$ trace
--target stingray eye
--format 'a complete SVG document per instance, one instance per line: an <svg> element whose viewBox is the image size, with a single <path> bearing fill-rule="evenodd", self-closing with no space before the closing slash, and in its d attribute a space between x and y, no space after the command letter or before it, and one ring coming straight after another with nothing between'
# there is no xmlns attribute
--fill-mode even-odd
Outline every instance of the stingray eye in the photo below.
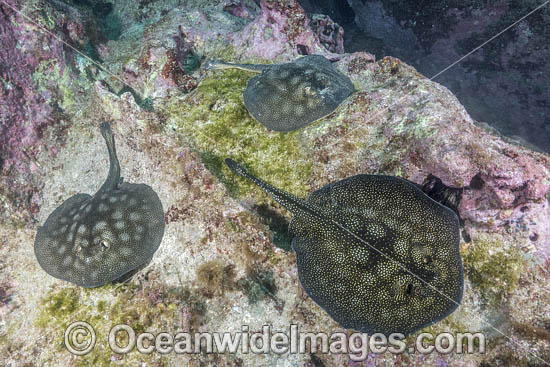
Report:
<svg viewBox="0 0 550 367"><path fill-rule="evenodd" d="M79 245L75 248L75 252L78 253L80 253L82 249L83 248Z"/></svg>
<svg viewBox="0 0 550 367"><path fill-rule="evenodd" d="M106 240L102 240L100 243L101 246L103 251L105 251L109 249L110 247L110 243Z"/></svg>
<svg viewBox="0 0 550 367"><path fill-rule="evenodd" d="M406 286L405 293L409 297L413 295L414 287L412 283L408 283Z"/></svg>
<svg viewBox="0 0 550 367"><path fill-rule="evenodd" d="M428 255L427 255L423 257L423 263L427 265L432 263L433 261L433 260L432 256Z"/></svg>

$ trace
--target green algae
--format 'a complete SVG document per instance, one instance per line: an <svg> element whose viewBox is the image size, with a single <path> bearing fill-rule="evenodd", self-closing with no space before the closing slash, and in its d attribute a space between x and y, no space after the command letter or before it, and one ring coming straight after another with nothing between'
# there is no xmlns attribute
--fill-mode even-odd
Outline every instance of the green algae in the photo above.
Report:
<svg viewBox="0 0 550 367"><path fill-rule="evenodd" d="M458 316L452 313L450 316L432 325L426 327L422 329L416 333L410 335L404 339L407 344L414 344L417 336L421 333L428 333L432 335L437 335L444 332L450 332L454 334L461 333L476 332L472 330L472 326L459 321L463 319L462 315ZM478 346L477 340L476 342L475 346Z"/></svg>
<svg viewBox="0 0 550 367"><path fill-rule="evenodd" d="M77 93L89 89L89 83L83 78L74 74L67 66L63 68L63 72L61 72L60 65L56 59L48 59L40 63L31 77L35 84L36 91L41 92L56 91L56 104L62 109L66 111L71 111L81 104Z"/></svg>
<svg viewBox="0 0 550 367"><path fill-rule="evenodd" d="M194 148L205 165L228 189L230 193L236 196L242 196L252 190L257 198L261 197L265 201L267 196L252 184L236 178L222 162L227 156L239 161L245 161L249 163L254 173L275 185L294 194L305 196L310 189L306 183L310 175L312 164L308 158L308 152L300 145L297 132L286 133L270 132L250 116L242 102L242 93L252 73L239 70L225 70L221 72L212 73L201 82L194 92L183 100L172 98L162 111L167 118L168 126L173 128L181 139Z"/></svg>
<svg viewBox="0 0 550 367"><path fill-rule="evenodd" d="M67 352L63 340L65 329L72 323L76 321L84 321L90 324L95 331L97 339L95 348L87 355L77 357L76 366L110 366L114 355L109 346L107 341L110 329L115 325L124 324L131 326L137 335L145 331L156 333L163 331L175 333L180 314L179 310L180 306L187 306L190 301L190 296L183 290L179 288L169 288L154 281L146 286L142 286L125 283L116 285L109 285L93 289L85 289L77 287L50 290L42 299L38 317L35 321L35 325L44 331L49 341L55 343L57 352ZM128 354L123 356L124 363L128 365L158 365L164 363L162 356L157 353L146 355L141 354L134 350ZM196 313L200 313L197 306L193 303L190 308Z"/></svg>
<svg viewBox="0 0 550 367"><path fill-rule="evenodd" d="M119 40L122 33L123 24L122 23L122 19L115 13L111 11L105 17L100 19L100 24L106 38L110 40Z"/></svg>
<svg viewBox="0 0 550 367"><path fill-rule="evenodd" d="M436 129L432 126L433 122L433 118L427 116L417 115L414 121L411 120L406 117L401 120L394 128L394 131L399 134L408 139L424 139L432 136L436 134ZM416 106L417 109L423 108L420 106Z"/></svg>
<svg viewBox="0 0 550 367"><path fill-rule="evenodd" d="M57 23L55 17L51 8L47 7L38 7L38 6L34 4L32 5L31 5L34 11L38 11L41 16L39 17L38 18L38 23L46 28L47 30L52 31L55 29Z"/></svg>
<svg viewBox="0 0 550 367"><path fill-rule="evenodd" d="M180 62L180 66L186 75L190 75L196 70L200 67L203 56L201 53L195 52L193 51L189 53L185 59L178 61Z"/></svg>
<svg viewBox="0 0 550 367"><path fill-rule="evenodd" d="M98 51L96 46L90 41L88 41L83 47L81 51L85 55L95 61L99 63L103 63L103 61ZM77 60L78 58L77 64L78 62L82 63L81 60L86 59L78 54L77 55Z"/></svg>
<svg viewBox="0 0 550 367"><path fill-rule="evenodd" d="M215 259L202 264L196 270L196 275L198 283L202 286L207 297L211 297L217 295L223 295L225 292L234 288L235 266L230 264L226 264L222 261L218 259Z"/></svg>
<svg viewBox="0 0 550 367"><path fill-rule="evenodd" d="M275 297L275 293L278 291L274 279L274 275L272 271L265 268L252 268L247 271L247 276L238 280L237 284L242 290L247 297L250 305L256 304L262 300L267 296L271 298L278 303L278 301Z"/></svg>
<svg viewBox="0 0 550 367"><path fill-rule="evenodd" d="M463 258L465 274L470 281L473 287L479 294L485 306L495 309L506 302L508 296L517 289L520 276L526 264L526 260L518 249L512 245L506 243L498 236L480 236L479 238L473 239L472 243L468 249L462 254Z"/></svg>
<svg viewBox="0 0 550 367"><path fill-rule="evenodd" d="M105 301L101 300L97 302L96 308L97 312L101 312L99 313L105 312L107 307L107 303Z"/></svg>
<svg viewBox="0 0 550 367"><path fill-rule="evenodd" d="M58 319L62 318L63 315L69 313L74 313L77 309L79 302L80 294L76 288L66 288L57 293L54 293L50 298L43 301L41 305L45 306L47 312L54 317Z"/></svg>

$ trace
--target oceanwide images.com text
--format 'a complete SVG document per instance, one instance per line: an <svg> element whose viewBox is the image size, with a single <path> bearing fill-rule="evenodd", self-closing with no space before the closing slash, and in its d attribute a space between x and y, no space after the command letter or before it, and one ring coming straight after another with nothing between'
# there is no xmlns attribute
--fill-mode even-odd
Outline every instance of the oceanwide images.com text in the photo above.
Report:
<svg viewBox="0 0 550 367"><path fill-rule="evenodd" d="M388 352L396 354L405 352L414 353L446 353L468 354L485 352L485 336L481 333L442 333L435 335L428 333L422 333L417 336L414 345L405 343L403 335L398 333L387 335L376 333L371 335L364 333L317 333L301 331L298 325L293 324L285 331L274 331L271 325L265 325L259 330L251 330L248 325L242 325L240 331L228 332L207 332L193 333L185 332L171 333L165 332L153 333L149 332L137 333L128 325L120 324L111 328L107 339L109 348L114 352L120 354L127 354L134 351L145 354L157 353L162 354L174 353L179 354L213 353L292 354L314 353L349 354L351 360L364 360L369 353L383 353ZM95 329L86 322L79 321L71 324L65 331L65 345L70 352L76 355L83 355L92 351L96 341Z"/></svg>

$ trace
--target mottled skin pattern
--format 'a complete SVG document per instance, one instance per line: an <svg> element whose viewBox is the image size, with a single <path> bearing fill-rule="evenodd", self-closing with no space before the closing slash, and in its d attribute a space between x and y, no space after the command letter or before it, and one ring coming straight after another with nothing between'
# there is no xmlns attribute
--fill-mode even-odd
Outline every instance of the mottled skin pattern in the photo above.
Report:
<svg viewBox="0 0 550 367"><path fill-rule="evenodd" d="M412 183L398 177L378 175L357 175L325 186L313 192L305 201L276 188L253 176L235 162L227 158L226 163L232 171L252 181L263 189L276 201L294 214L289 227L292 238L292 247L296 253L299 278L307 294L339 323L345 327L368 333L380 332L386 334L397 332L407 335L444 318L456 309L461 301L463 289L463 270L459 250L459 221L454 212L431 199Z"/></svg>
<svg viewBox="0 0 550 367"><path fill-rule="evenodd" d="M84 287L97 287L117 279L149 262L153 255L160 245L164 231L164 217L162 205L156 193L148 185L126 183L122 182L112 131L108 123L103 123L100 128L107 145L110 158L110 170L105 182L94 196L86 194L77 194L68 199L50 214L43 226L38 229L34 246L36 258L43 269L54 277L72 282Z"/></svg>
<svg viewBox="0 0 550 367"><path fill-rule="evenodd" d="M248 81L247 87L243 94L244 104L251 115L263 125L272 130L279 131L292 131L307 125L331 113L350 95L355 91L354 86L348 77L338 72L327 58L320 55L309 55L290 63L267 65L234 64L215 61L211 61L206 68L211 69L237 68L261 73Z"/></svg>

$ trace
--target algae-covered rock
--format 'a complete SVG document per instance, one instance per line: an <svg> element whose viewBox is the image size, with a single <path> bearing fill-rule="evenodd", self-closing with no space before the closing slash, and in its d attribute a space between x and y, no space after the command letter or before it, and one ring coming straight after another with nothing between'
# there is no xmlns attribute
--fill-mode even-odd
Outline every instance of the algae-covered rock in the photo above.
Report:
<svg viewBox="0 0 550 367"><path fill-rule="evenodd" d="M108 38L97 37L97 10L84 10L93 2L55 1L66 5L41 10L42 1L28 0L21 2L27 13L59 36L62 29L70 33L72 45L86 56L86 48L101 67L65 48L1 3L2 29L29 36L7 44L21 58L30 57L32 50L42 49L46 56L40 63L52 62L48 50L64 51L58 62L32 82L23 75L34 70L16 69L28 95L49 96L56 114L26 141L18 126L1 136L33 148L17 148L16 164L32 171L32 189L10 170L2 179L16 192L23 184L25 196L15 197L2 193L1 202L18 221L5 222L0 228L0 365L187 365L286 366L294 365L355 366L368 363L414 365L497 364L499 360L537 365L538 357L549 359L542 351L550 349L547 333L550 274L549 157L506 141L475 125L457 99L446 89L393 57L376 60L370 53L334 54L325 50L296 1L262 1L243 17L235 16L225 2L186 1L115 1L106 19L118 20ZM289 325L296 324L304 331L330 333L346 331L317 306L300 286L295 256L286 233L288 214L251 183L239 181L222 162L228 156L252 166L255 174L283 190L304 197L327 184L360 174L395 175L420 185L430 174L440 179L442 185L463 189L458 211L465 276L463 301L453 314L424 331L485 332L489 340L486 354L366 354L361 362L353 361L348 353L208 353L202 348L196 353L115 354L108 346L108 331L121 322L140 332L239 332L245 324L251 333L271 324L271 332L289 332ZM127 182L142 182L154 188L164 206L165 234L149 266L125 283L87 291L45 275L34 257L32 245L38 226L31 219L41 222L68 197L80 192L94 192L98 177L107 177L107 160L95 123L107 120L117 127L117 149ZM205 60L260 64L291 61L303 54L322 54L353 83L357 92L344 101L332 114L297 131L286 133L269 132L249 116L241 96L250 74L239 70L215 74L203 72ZM77 320L88 321L97 331L96 347L86 356L73 356L65 349L62 337L66 326ZM32 97L17 102L7 99L10 110L40 115L46 105ZM66 20L67 28L52 28L51 18ZM519 343L507 343L487 321ZM82 39L91 39L94 51L78 41ZM12 91L2 75L2 90ZM62 71L62 60L71 65ZM38 121L19 116L19 121Z"/></svg>

